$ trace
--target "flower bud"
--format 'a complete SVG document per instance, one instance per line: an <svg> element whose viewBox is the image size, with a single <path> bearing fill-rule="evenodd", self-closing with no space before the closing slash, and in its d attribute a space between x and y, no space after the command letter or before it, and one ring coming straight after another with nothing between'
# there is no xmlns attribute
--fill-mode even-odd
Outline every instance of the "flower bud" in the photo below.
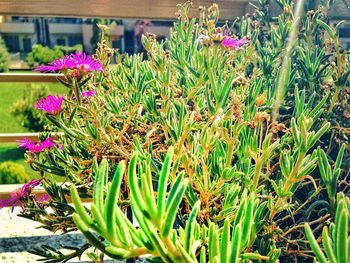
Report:
<svg viewBox="0 0 350 263"><path fill-rule="evenodd" d="M142 35L141 40L142 44L146 51L149 51L151 48L151 44L148 38L144 35Z"/></svg>

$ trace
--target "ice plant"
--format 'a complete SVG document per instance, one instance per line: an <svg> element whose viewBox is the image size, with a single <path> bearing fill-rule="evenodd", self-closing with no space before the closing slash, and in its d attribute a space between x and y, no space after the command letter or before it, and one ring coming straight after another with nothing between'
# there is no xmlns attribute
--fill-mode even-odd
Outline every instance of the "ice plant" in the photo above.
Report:
<svg viewBox="0 0 350 263"><path fill-rule="evenodd" d="M210 37L209 37L205 35L201 34L202 35L199 35L196 41L202 44L205 44L210 42Z"/></svg>
<svg viewBox="0 0 350 263"><path fill-rule="evenodd" d="M94 90L87 90L89 91L85 91L81 92L81 96L84 97L91 97L95 95L96 93L96 91Z"/></svg>
<svg viewBox="0 0 350 263"><path fill-rule="evenodd" d="M35 179L25 184L20 188L17 189L11 193L10 194L10 198L4 200L0 200L0 209L1 209L8 206L12 206L12 210L11 211L13 212L15 206L19 205L22 209L24 211L25 209L23 205L23 204L27 198L28 198L31 193L32 189L33 189L37 186L40 185L41 179Z"/></svg>
<svg viewBox="0 0 350 263"><path fill-rule="evenodd" d="M101 71L103 70L103 66L101 62L91 57L93 56L87 54L83 52L76 52L75 54L71 54L67 55L63 58L57 59L47 65L43 65L35 68L36 71L45 72L55 72L69 70L73 70L77 69L82 70L85 72L98 71L96 72Z"/></svg>
<svg viewBox="0 0 350 263"><path fill-rule="evenodd" d="M66 55L66 57L60 58L55 60L47 65L42 65L35 68L35 71L44 72L56 72L63 71L69 69L70 65L70 63L69 61Z"/></svg>
<svg viewBox="0 0 350 263"><path fill-rule="evenodd" d="M53 138L49 137L43 141L39 142L32 141L26 138L19 140L17 141L20 143L18 147L21 148L23 148L32 153L38 153L44 150L45 149L49 149L55 147L59 147L61 150L61 145L55 142Z"/></svg>
<svg viewBox="0 0 350 263"><path fill-rule="evenodd" d="M75 54L71 54L69 58L68 57L69 63L69 69L81 69L86 72L94 71L98 72L103 70L103 66L101 62L91 57L93 56L87 54L83 52L76 52Z"/></svg>
<svg viewBox="0 0 350 263"><path fill-rule="evenodd" d="M94 90L86 90L88 91L84 91L80 92L81 98L89 98L94 96L97 92ZM76 96L74 94L72 97L73 100L77 100Z"/></svg>
<svg viewBox="0 0 350 263"><path fill-rule="evenodd" d="M306 223L316 229L335 221L330 233L341 263L350 261L343 258L348 247L348 236L342 235L348 227L348 217L342 216L349 201L339 203L336 196L339 191L348 191L348 187L338 180L346 177L349 152L348 139L337 157L338 141L331 139L337 129L332 119L343 113L340 109L350 103L343 88L349 86L350 55L328 49L325 31L316 20L327 21L323 9L301 19L291 53L286 57L285 49L296 18L291 15L291 1L277 1L284 7L277 19L272 19L264 1L255 1L263 7L256 14L236 21L234 25L216 26L218 11L215 7L202 11L199 21L195 18L191 19L188 12L189 4L180 5L179 15L168 40L159 42L153 34L144 35L142 41L148 56L116 54L116 64L103 74L93 72L86 74L78 67L68 71L61 83L70 88L68 98L76 98L76 103L66 103L64 112L58 120L46 114L62 133L60 137L65 150L46 149L40 154L26 154L34 169L40 171L45 180L45 190L53 198L40 209L39 202L30 195L24 216L39 221L52 232L67 232L79 229L86 237L87 246L79 246L73 255L81 255L87 247L95 247L94 260L106 255L116 259L136 259L144 256L152 262L180 262L197 263L230 262L307 262L313 254L302 226ZM70 259L72 254L52 253L51 248L44 247L36 253L48 261L62 262ZM103 40L96 54L106 66L113 53ZM278 94L280 78L284 81L280 112L274 115L272 110ZM241 52L233 51L248 42L248 38L239 39L232 35L231 28L241 36L250 36L250 48ZM84 98L90 89L98 91L98 100ZM133 225L127 212L131 212L138 223L137 227ZM289 62L288 70L280 70L285 59ZM339 117L339 127L346 127L347 121ZM93 199L87 208L81 201L86 198ZM334 107L330 107L330 95L336 99ZM337 87L342 90L341 97L336 91ZM330 243L326 234L322 241ZM69 197L74 204L66 202ZM36 209L31 209L34 202Z"/></svg>
<svg viewBox="0 0 350 263"><path fill-rule="evenodd" d="M229 36L225 36L221 43L224 47L231 49L233 49L233 50L238 48L241 47L249 42L249 40L245 37L241 39L235 38Z"/></svg>
<svg viewBox="0 0 350 263"><path fill-rule="evenodd" d="M40 206L42 206L48 202L51 198L50 195L46 194L44 194L40 195L41 196L35 198L35 199Z"/></svg>
<svg viewBox="0 0 350 263"><path fill-rule="evenodd" d="M63 100L63 97L59 96L49 95L45 98L43 98L39 100L35 106L38 109L46 112L51 115L55 115L59 113L61 109Z"/></svg>

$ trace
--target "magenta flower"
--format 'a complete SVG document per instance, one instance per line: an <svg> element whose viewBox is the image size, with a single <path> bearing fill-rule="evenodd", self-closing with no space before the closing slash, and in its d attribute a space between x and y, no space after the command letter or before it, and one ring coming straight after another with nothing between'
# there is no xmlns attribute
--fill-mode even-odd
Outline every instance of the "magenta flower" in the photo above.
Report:
<svg viewBox="0 0 350 263"><path fill-rule="evenodd" d="M85 91L81 92L81 96L84 97L90 97L94 96L97 92L94 90L87 90L89 91Z"/></svg>
<svg viewBox="0 0 350 263"><path fill-rule="evenodd" d="M47 65L43 65L35 68L35 71L46 72L54 72L68 70L80 69L86 72L97 71L101 71L103 70L103 66L101 62L93 58L92 57L91 55L87 55L86 53L77 51L75 54L71 54L67 55L63 58L57 59Z"/></svg>
<svg viewBox="0 0 350 263"><path fill-rule="evenodd" d="M228 36L227 36L222 40L221 44L225 47L229 48L233 50L238 48L248 43L250 41L245 37L241 39L236 39L232 37Z"/></svg>
<svg viewBox="0 0 350 263"><path fill-rule="evenodd" d="M69 64L71 69L81 69L87 72L94 71L101 71L103 70L103 66L101 62L97 60L92 58L92 56L85 54L87 53L81 52L82 53L77 52L74 54L70 55L69 62L70 60Z"/></svg>
<svg viewBox="0 0 350 263"><path fill-rule="evenodd" d="M55 147L59 147L59 149L61 149L61 145L57 144L59 143L54 142L54 139L50 137L51 138L48 138L43 141L39 142L35 142L25 138L17 141L20 143L18 147L21 148L23 148L32 153L38 153L44 150L45 149L47 149Z"/></svg>
<svg viewBox="0 0 350 263"><path fill-rule="evenodd" d="M55 60L47 65L43 65L39 66L34 69L35 71L44 72L53 72L62 71L66 69L69 69L69 61L68 61L65 56L64 58L60 58Z"/></svg>
<svg viewBox="0 0 350 263"><path fill-rule="evenodd" d="M35 106L38 109L46 112L52 115L55 115L59 113L60 112L63 100L63 97L59 96L49 95L45 98L41 98L37 103Z"/></svg>
<svg viewBox="0 0 350 263"><path fill-rule="evenodd" d="M42 206L40 207L44 206L44 204L48 202L48 200L49 202L51 198L50 195L46 194L42 194L41 196L35 198L35 199L39 206Z"/></svg>
<svg viewBox="0 0 350 263"><path fill-rule="evenodd" d="M12 206L12 208L11 212L13 212L15 206L20 205L23 211L26 209L23 206L23 202L28 198L31 193L32 189L33 189L40 184L41 180L42 179L35 179L25 184L20 188L10 193L10 198L4 200L0 200L0 209L1 209L8 206Z"/></svg>
<svg viewBox="0 0 350 263"><path fill-rule="evenodd" d="M86 91L83 91L80 93L82 98L89 98L93 96L97 93L95 90L90 90ZM73 94L72 99L75 100L76 100L76 98Z"/></svg>

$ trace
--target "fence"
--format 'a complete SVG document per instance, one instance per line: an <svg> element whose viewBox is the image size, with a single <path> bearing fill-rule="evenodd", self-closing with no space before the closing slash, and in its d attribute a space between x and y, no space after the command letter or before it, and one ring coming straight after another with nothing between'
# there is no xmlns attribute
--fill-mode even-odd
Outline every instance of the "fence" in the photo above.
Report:
<svg viewBox="0 0 350 263"><path fill-rule="evenodd" d="M71 0L0 0L0 15L38 16L85 17L98 17L119 18L154 19L174 19L177 11L177 4L186 2L186 0L168 0L164 1L156 0ZM218 3L220 7L220 20L232 20L238 16L242 16L248 9L250 0L195 0L191 16L196 16L199 5L200 6L210 7L213 3Z"/></svg>
<svg viewBox="0 0 350 263"><path fill-rule="evenodd" d="M13 82L39 83L44 83L57 82L57 77L64 76L60 74L52 74L30 73L0 73L0 83ZM0 143L7 142L15 142L20 139L24 137L33 140L38 140L39 133L0 133ZM21 187L21 185L15 184L11 184L9 185L0 185L0 199L5 199L10 197L10 193ZM41 188L33 190L35 194L40 196L40 195L45 193L44 189Z"/></svg>
<svg viewBox="0 0 350 263"><path fill-rule="evenodd" d="M12 0L0 0L0 16L14 15L19 16L31 16L90 17L128 18L165 20L163 19L175 19L175 14L178 8L176 5L186 0L170 0L164 1L148 0L73 0ZM220 8L220 20L231 20L246 13L249 6L249 0L220 0L216 1L210 0L199 0L194 2L194 7L190 16L196 16L198 12L198 6L210 7L215 2L219 4ZM46 83L53 82L57 82L57 77L62 76L61 74L20 73L0 73L0 83L7 82ZM0 143L5 142L15 142L20 138L25 137L37 141L39 133L4 133L0 135ZM10 192L20 187L20 185L0 185L0 199L9 197ZM38 189L35 193L41 194L43 190Z"/></svg>

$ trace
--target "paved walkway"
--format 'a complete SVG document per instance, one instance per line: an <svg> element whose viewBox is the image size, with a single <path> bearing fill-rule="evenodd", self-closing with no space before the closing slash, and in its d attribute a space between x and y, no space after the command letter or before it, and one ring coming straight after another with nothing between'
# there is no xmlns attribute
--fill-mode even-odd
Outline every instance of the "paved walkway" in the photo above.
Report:
<svg viewBox="0 0 350 263"><path fill-rule="evenodd" d="M42 228L38 228L41 224L18 216L15 214L20 210L16 207L14 213L11 213L10 209L5 208L5 209L0 210L0 263L14 262L18 263L35 262L41 257L26 252L35 248L39 248L44 244L49 245L55 248L60 248L60 244L63 244L67 246L79 247L85 244L85 239L81 234L77 232L61 235L54 235L49 231ZM77 258L76 258L68 262L90 262L87 257L82 257L81 261ZM107 260L106 262L119 262L117 261Z"/></svg>

